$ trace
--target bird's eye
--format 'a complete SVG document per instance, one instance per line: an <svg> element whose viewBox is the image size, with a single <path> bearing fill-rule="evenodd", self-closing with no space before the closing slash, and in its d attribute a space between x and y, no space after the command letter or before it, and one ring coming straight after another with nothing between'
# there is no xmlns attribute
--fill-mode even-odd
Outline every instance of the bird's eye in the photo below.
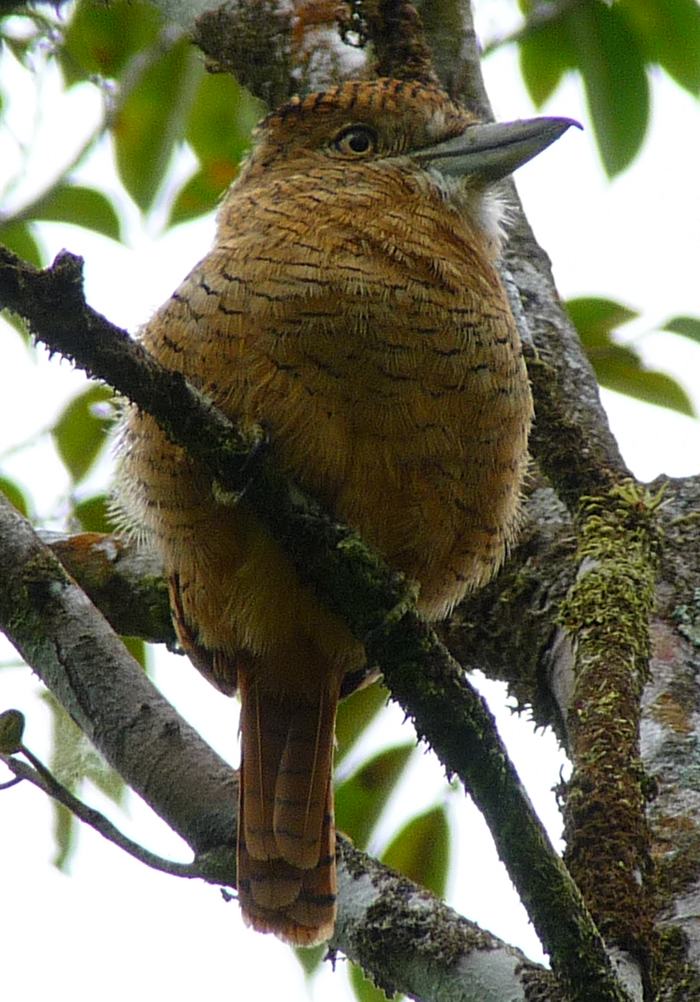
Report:
<svg viewBox="0 0 700 1002"><path fill-rule="evenodd" d="M373 129L366 126L353 126L340 132L333 141L333 148L338 152L350 156L356 157L367 156L375 151L377 144L377 136Z"/></svg>

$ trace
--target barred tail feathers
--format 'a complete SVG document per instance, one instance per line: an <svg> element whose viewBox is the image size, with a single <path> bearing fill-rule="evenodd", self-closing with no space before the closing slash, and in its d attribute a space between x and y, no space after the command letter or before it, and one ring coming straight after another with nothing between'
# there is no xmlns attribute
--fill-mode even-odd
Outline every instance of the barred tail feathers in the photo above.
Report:
<svg viewBox="0 0 700 1002"><path fill-rule="evenodd" d="M328 938L332 933L336 910L335 830L333 815L332 762L335 718L340 682L338 676L329 676L329 684L316 694L317 699L301 703L269 694L245 671L239 669L242 749L239 818L238 871L240 901L245 921L259 931L271 932L296 945L312 945Z"/></svg>

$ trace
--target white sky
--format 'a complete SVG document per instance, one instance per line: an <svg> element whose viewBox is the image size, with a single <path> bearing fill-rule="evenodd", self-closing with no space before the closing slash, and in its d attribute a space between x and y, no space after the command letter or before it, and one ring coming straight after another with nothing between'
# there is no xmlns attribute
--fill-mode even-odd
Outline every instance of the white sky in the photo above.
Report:
<svg viewBox="0 0 700 1002"><path fill-rule="evenodd" d="M71 877L59 874L49 864L53 852L49 803L34 789L25 784L0 795L0 951L3 989L30 1002L57 994L82 1002L99 995L101 1000L167 998L175 1002L201 996L217 1000L237 997L292 1000L308 998L302 969L284 945L242 929L235 904L223 904L216 889L151 872L83 827ZM700 347L668 335L647 333L666 318L681 313L700 315L700 283L698 276L700 113L697 104L662 76L655 80L653 126L639 162L612 184L604 180L577 80L566 81L544 112L579 118L587 132L569 134L517 174L518 186L537 235L551 257L562 296L606 294L640 311L644 318L628 328L649 363L677 375L700 408ZM129 249L72 228L46 224L41 232L51 255L64 246L85 256L88 299L111 319L133 330L171 291L212 242L211 218L155 239L140 228L137 213L130 208ZM536 958L542 956L475 811L458 792L449 801L460 831L449 903ZM32 361L14 334L0 330L0 454L49 425L82 380L63 362ZM604 402L627 459L638 476L648 480L662 471L679 477L700 471L700 423L604 392ZM181 658L158 661L157 684L223 756L235 762L235 706L215 693ZM526 786L556 834L558 820L549 789L557 782L561 760L551 735L531 740L532 727L504 710L501 688L486 685ZM62 155L90 121L97 107L87 87L53 104L41 125L35 176L42 177L48 163L60 170ZM37 497L42 515L52 511L69 486L48 442L41 440L25 455L0 460L2 470L24 482ZM41 689L26 667L0 671L0 710L14 705L28 714L27 743L40 757L48 754L48 713L36 695ZM181 859L188 859L186 847L133 796L127 817L117 813L96 791L88 790L89 801L110 815L126 832L155 851ZM509 119L535 114L522 88L512 53L502 52L487 62L487 81L498 118ZM442 796L441 772L432 757L419 754L383 837L391 837L391 824ZM328 969L311 986L314 999L349 998L342 974ZM399 711L392 710L366 742L378 748L392 733L405 740ZM112 190L109 162L101 155L84 173L96 184ZM13 169L11 146L0 137L0 175ZM18 134L27 136L26 108L14 124ZM26 85L19 74L11 79L13 94ZM4 644L0 658L12 660L13 650Z"/></svg>

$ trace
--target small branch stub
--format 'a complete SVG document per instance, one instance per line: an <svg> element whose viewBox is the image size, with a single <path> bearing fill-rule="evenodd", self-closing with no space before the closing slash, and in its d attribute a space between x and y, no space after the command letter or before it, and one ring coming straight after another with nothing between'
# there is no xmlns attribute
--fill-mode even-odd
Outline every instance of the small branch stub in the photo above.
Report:
<svg viewBox="0 0 700 1002"><path fill-rule="evenodd" d="M23 750L22 740L25 726L25 717L19 710L11 709L0 714L0 753L4 755L11 755L19 753Z"/></svg>

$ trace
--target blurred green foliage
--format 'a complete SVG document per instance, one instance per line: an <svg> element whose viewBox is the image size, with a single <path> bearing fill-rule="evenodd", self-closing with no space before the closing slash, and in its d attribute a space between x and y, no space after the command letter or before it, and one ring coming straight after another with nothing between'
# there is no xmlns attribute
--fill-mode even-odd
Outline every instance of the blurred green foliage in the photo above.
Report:
<svg viewBox="0 0 700 1002"><path fill-rule="evenodd" d="M688 416L696 416L689 396L680 384L665 373L646 368L638 352L632 343L621 343L615 337L616 329L640 316L637 312L609 299L592 297L582 297L568 301L566 305L600 384L607 388L651 404L671 409ZM663 326L662 330L673 330L672 323L681 328L675 332L697 338L700 322L690 318L676 318Z"/></svg>
<svg viewBox="0 0 700 1002"><path fill-rule="evenodd" d="M87 389L74 398L66 405L50 431L59 455L75 484L84 479L96 462L107 441L107 432L113 423L113 414L110 408L101 409L100 405L108 405L114 395L112 390L100 384L90 384Z"/></svg>
<svg viewBox="0 0 700 1002"><path fill-rule="evenodd" d="M661 68L680 86L696 97L700 94L700 6L696 0L620 0L612 4L602 0L575 2L568 0L520 0L520 7L527 21L517 37L522 76L533 101L539 108L551 96L567 71L577 72L582 79L597 143L605 171L611 178L627 168L639 153L648 128L650 112L650 79L657 68Z"/></svg>
<svg viewBox="0 0 700 1002"><path fill-rule="evenodd" d="M413 742L390 747L381 751L365 762L345 781L337 785L335 807L337 827L350 837L357 848L366 849L372 832L384 809L403 774L409 758L415 747Z"/></svg>

